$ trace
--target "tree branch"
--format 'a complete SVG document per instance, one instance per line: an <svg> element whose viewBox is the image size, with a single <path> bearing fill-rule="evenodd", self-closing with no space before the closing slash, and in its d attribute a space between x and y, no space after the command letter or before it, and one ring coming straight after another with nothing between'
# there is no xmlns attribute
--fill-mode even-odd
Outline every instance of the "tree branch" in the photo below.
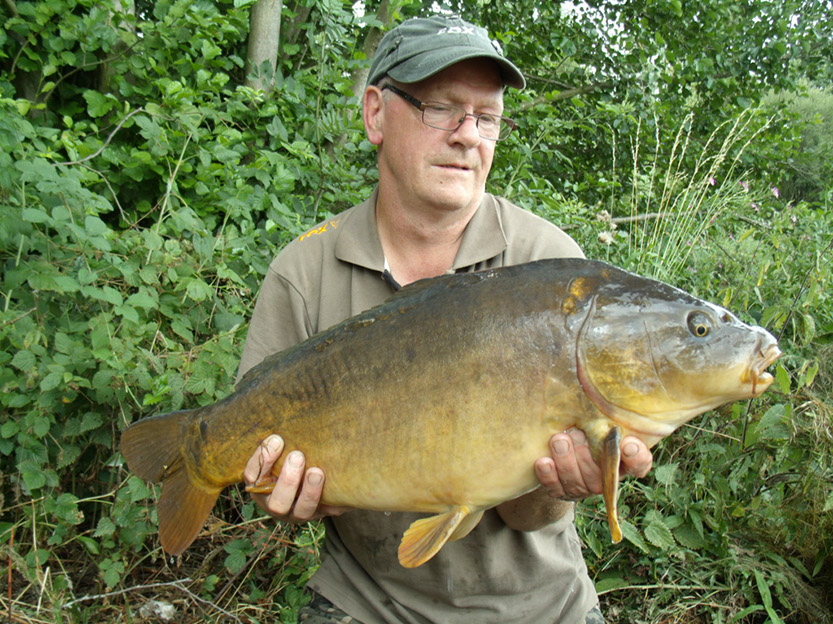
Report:
<svg viewBox="0 0 833 624"><path fill-rule="evenodd" d="M108 145L115 135L129 118L139 112L145 110L141 107L140 107L130 112L124 119L123 118L113 130L98 150L92 154L82 159L75 161L71 161L59 163L50 163L54 166L63 165L68 166L81 164L98 156Z"/></svg>
<svg viewBox="0 0 833 624"><path fill-rule="evenodd" d="M612 88L616 84L611 82L601 82L599 83L594 83L562 90L554 94L544 94L522 106L520 110L525 110L531 108L547 103L576 97L584 94Z"/></svg>

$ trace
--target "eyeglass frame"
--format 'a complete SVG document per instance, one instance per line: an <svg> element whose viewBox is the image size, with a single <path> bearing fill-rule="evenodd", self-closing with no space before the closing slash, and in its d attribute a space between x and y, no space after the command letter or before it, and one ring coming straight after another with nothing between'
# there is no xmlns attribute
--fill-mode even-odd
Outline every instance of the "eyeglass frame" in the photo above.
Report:
<svg viewBox="0 0 833 624"><path fill-rule="evenodd" d="M505 116L488 113L468 113L461 107L451 104L440 102L423 102L395 86L389 83L382 86L381 91L388 89L422 112L421 120L426 126L448 132L455 132L461 127L467 117L471 117L475 118L475 123L479 136L484 139L497 142L507 139L518 126L516 122L510 118ZM460 119L457 126L453 128L444 128L432 125L426 122L424 117L426 107L432 105L442 106L452 109L458 109L462 111L463 115ZM483 116L495 118L501 123L505 123L509 129L504 137L491 137L485 136L480 133L480 121Z"/></svg>

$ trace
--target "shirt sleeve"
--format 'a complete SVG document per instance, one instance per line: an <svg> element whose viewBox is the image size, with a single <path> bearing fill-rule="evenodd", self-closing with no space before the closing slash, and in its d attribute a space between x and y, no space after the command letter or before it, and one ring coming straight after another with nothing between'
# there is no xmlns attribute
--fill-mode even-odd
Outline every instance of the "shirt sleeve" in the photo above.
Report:
<svg viewBox="0 0 833 624"><path fill-rule="evenodd" d="M304 298L294 285L270 267L263 282L252 317L238 370L236 384L240 381L246 372L269 356L305 340L314 333Z"/></svg>

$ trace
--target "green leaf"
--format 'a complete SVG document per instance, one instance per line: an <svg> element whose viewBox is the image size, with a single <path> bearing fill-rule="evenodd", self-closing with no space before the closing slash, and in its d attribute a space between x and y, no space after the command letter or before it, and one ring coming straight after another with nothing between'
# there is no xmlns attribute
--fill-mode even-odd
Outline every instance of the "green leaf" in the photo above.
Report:
<svg viewBox="0 0 833 624"><path fill-rule="evenodd" d="M92 286L83 286L81 290L82 294L89 297L100 300L115 306L122 305L123 301L121 294L112 287L106 286L99 288Z"/></svg>
<svg viewBox="0 0 833 624"><path fill-rule="evenodd" d="M136 309L128 305L117 305L114 309L117 314L121 316L125 319L133 323L138 324L140 321L140 319Z"/></svg>
<svg viewBox="0 0 833 624"><path fill-rule="evenodd" d="M776 367L776 384L780 392L784 394L789 394L791 385L790 378L789 374L783 366L779 363Z"/></svg>
<svg viewBox="0 0 833 624"><path fill-rule="evenodd" d="M19 350L12 359L11 365L25 372L31 371L36 365L36 359L33 353L27 350Z"/></svg>
<svg viewBox="0 0 833 624"><path fill-rule="evenodd" d="M117 585L120 581L125 568L123 561L115 561L111 559L104 559L99 565L99 567L102 572L102 578L109 589Z"/></svg>
<svg viewBox="0 0 833 624"><path fill-rule="evenodd" d="M595 584L596 594L602 594L619 588L628 586L629 584L626 580L620 577L614 577L602 579Z"/></svg>
<svg viewBox="0 0 833 624"><path fill-rule="evenodd" d="M140 501L145 500L150 496L150 491L146 484L140 479L132 475L128 480L127 486L131 503L136 503Z"/></svg>
<svg viewBox="0 0 833 624"><path fill-rule="evenodd" d="M689 524L684 524L674 529L673 534L677 541L683 546L694 550L698 550L702 548L706 545L706 540L701 536L696 528Z"/></svg>
<svg viewBox="0 0 833 624"><path fill-rule="evenodd" d="M116 530L116 526L110 518L105 516L100 519L93 534L93 537L109 537L113 535Z"/></svg>
<svg viewBox="0 0 833 624"><path fill-rule="evenodd" d="M25 462L21 462L19 469L24 482L27 488L31 491L37 490L44 487L47 482L46 475L39 467L29 460Z"/></svg>
<svg viewBox="0 0 833 624"><path fill-rule="evenodd" d="M85 217L85 229L90 236L103 236L109 231L109 227L97 216L89 215Z"/></svg>
<svg viewBox="0 0 833 624"><path fill-rule="evenodd" d="M187 318L174 320L171 324L171 329L182 338L190 343L194 343L194 336L189 325L190 324Z"/></svg>
<svg viewBox="0 0 833 624"><path fill-rule="evenodd" d="M68 275L58 275L53 278L59 292L66 293L76 292L80 290L81 286L77 279Z"/></svg>
<svg viewBox="0 0 833 624"><path fill-rule="evenodd" d="M30 208L24 208L21 213L21 218L25 221L33 223L43 223L52 221L51 217L42 209Z"/></svg>
<svg viewBox="0 0 833 624"><path fill-rule="evenodd" d="M78 536L77 538L80 543L84 546L87 551L94 555L99 555L100 553L99 547L97 541L89 537L85 536Z"/></svg>
<svg viewBox="0 0 833 624"><path fill-rule="evenodd" d="M10 438L18 433L20 429L19 424L14 420L6 420L0 428L0 436L4 439Z"/></svg>
<svg viewBox="0 0 833 624"><path fill-rule="evenodd" d="M41 391L46 392L53 390L63 384L63 372L54 371L49 373L41 380L40 387Z"/></svg>
<svg viewBox="0 0 833 624"><path fill-rule="evenodd" d="M150 310L158 308L158 304L157 300L150 296L147 290L144 288L138 292L133 294L127 299L126 303L131 306L139 307Z"/></svg>
<svg viewBox="0 0 833 624"><path fill-rule="evenodd" d="M213 289L204 280L197 278L190 278L186 280L186 292L189 297L195 301L202 301L211 297L213 293Z"/></svg>
<svg viewBox="0 0 833 624"><path fill-rule="evenodd" d="M769 584L758 569L753 570L756 581L757 587L761 596L764 607L773 624L783 624L782 620L773 609L773 603Z"/></svg>
<svg viewBox="0 0 833 624"><path fill-rule="evenodd" d="M665 524L658 521L649 523L645 528L644 533L647 540L652 544L664 550L668 549L675 545L675 541L671 532Z"/></svg>
<svg viewBox="0 0 833 624"><path fill-rule="evenodd" d="M38 414L34 414L29 417L31 424L31 432L38 438L43 438L49 433L52 423L50 419L46 416Z"/></svg>
<svg viewBox="0 0 833 624"><path fill-rule="evenodd" d="M668 486L672 485L674 483L678 465L674 463L659 466L658 465L654 471L654 477L658 483Z"/></svg>
<svg viewBox="0 0 833 624"><path fill-rule="evenodd" d="M86 412L82 418L80 428L80 433L84 433L96 429L102 425L105 420L101 414L93 412Z"/></svg>
<svg viewBox="0 0 833 624"><path fill-rule="evenodd" d="M249 554L254 550L249 540L243 539L236 539L223 546L224 550L229 553L224 562L226 568L233 574L239 572L246 563Z"/></svg>
<svg viewBox="0 0 833 624"><path fill-rule="evenodd" d="M619 522L622 530L623 537L636 546L646 554L650 553L650 549L643 539L638 529L631 523L620 518Z"/></svg>
<svg viewBox="0 0 833 624"><path fill-rule="evenodd" d="M767 410L761 418L755 430L757 439L760 440L768 439L773 440L786 440L791 438L792 433L787 423L789 419L787 412L787 407L783 404L775 404Z"/></svg>
<svg viewBox="0 0 833 624"><path fill-rule="evenodd" d="M87 103L87 110L90 116L94 118L100 117L108 113L113 107L115 99L111 99L98 91L88 90L83 93L83 96Z"/></svg>
<svg viewBox="0 0 833 624"><path fill-rule="evenodd" d="M84 515L77 507L78 498L72 494L68 493L62 493L56 501L55 514L61 520L69 524L76 525L81 523L84 519Z"/></svg>

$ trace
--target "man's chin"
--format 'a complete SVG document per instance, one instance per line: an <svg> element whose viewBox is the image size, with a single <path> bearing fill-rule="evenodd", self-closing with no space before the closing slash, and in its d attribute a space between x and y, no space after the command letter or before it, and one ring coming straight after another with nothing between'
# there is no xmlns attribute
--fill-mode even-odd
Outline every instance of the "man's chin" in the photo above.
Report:
<svg viewBox="0 0 833 624"><path fill-rule="evenodd" d="M483 191L473 191L470 187L461 185L439 185L431 190L429 200L431 204L448 211L458 211L470 208L475 208L479 205L483 195Z"/></svg>

